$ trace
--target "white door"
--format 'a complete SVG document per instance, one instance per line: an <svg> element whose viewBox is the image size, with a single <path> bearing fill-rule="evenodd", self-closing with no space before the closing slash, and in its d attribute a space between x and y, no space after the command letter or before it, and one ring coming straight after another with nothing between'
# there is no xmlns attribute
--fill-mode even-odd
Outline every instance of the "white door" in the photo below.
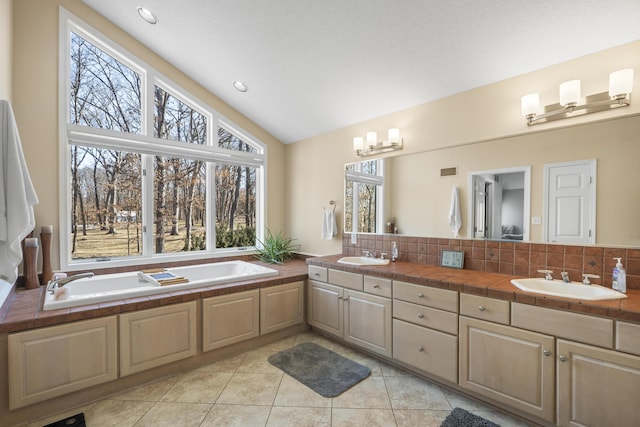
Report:
<svg viewBox="0 0 640 427"><path fill-rule="evenodd" d="M587 160L576 162L570 162L545 165L545 181L544 185L546 210L544 214L546 225L544 235L546 241L579 244L595 243L595 194L596 160Z"/></svg>

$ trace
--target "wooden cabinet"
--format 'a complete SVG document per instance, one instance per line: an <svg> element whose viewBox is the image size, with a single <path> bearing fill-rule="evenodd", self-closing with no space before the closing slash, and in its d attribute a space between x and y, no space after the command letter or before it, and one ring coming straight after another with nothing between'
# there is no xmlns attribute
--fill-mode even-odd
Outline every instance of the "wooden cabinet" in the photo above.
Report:
<svg viewBox="0 0 640 427"><path fill-rule="evenodd" d="M459 322L459 385L468 390L542 419L553 422L555 417L554 410L554 337L507 326L461 316Z"/></svg>
<svg viewBox="0 0 640 427"><path fill-rule="evenodd" d="M329 269L328 279L334 283L341 283L349 288L312 280L308 281L308 306L307 320L310 325L368 350L390 357L392 353L392 306L389 298L354 290L352 288L364 289L363 276ZM369 284L373 292L385 294L385 283L370 279Z"/></svg>
<svg viewBox="0 0 640 427"><path fill-rule="evenodd" d="M260 289L260 334L264 335L284 328L302 323L304 319L304 282L300 281L291 283L275 286Z"/></svg>
<svg viewBox="0 0 640 427"><path fill-rule="evenodd" d="M9 409L15 409L116 379L118 374L117 357L117 317L107 317L32 330L8 335Z"/></svg>
<svg viewBox="0 0 640 427"><path fill-rule="evenodd" d="M640 426L640 412L637 407L640 384L640 357L569 341L557 340L558 425L565 426Z"/></svg>
<svg viewBox="0 0 640 427"><path fill-rule="evenodd" d="M124 376L196 355L197 349L196 316L196 301L173 305L123 314L119 317L120 333L120 375Z"/></svg>
<svg viewBox="0 0 640 427"><path fill-rule="evenodd" d="M259 336L260 332L260 294L258 289L254 290L219 296L203 299L202 314L203 351L205 352Z"/></svg>

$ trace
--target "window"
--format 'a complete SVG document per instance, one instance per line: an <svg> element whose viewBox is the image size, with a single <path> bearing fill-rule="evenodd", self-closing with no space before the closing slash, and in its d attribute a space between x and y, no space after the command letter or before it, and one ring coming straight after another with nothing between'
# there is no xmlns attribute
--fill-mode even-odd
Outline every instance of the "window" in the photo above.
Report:
<svg viewBox="0 0 640 427"><path fill-rule="evenodd" d="M60 19L65 32L61 49L68 78L61 85L62 160L68 173L61 185L62 209L61 234L61 268L68 269L81 262L84 269L93 262L121 265L157 262L157 258L205 257L253 247L261 236L264 200L265 148L263 144L219 115L216 111L179 88L151 68L97 34L65 11Z"/></svg>
<svg viewBox="0 0 640 427"><path fill-rule="evenodd" d="M384 183L383 160L371 160L347 165L345 172L345 229L355 233L371 233L382 232L383 202L382 191Z"/></svg>

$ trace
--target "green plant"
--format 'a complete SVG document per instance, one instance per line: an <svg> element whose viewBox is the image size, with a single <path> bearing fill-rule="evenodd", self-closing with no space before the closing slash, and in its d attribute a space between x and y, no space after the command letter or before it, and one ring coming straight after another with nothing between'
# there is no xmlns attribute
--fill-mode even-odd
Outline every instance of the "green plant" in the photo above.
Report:
<svg viewBox="0 0 640 427"><path fill-rule="evenodd" d="M294 239L287 237L281 232L273 235L269 229L266 229L266 234L263 242L257 239L259 245L256 250L255 256L260 260L268 263L277 264L283 263L284 261L293 257L295 252L300 248L300 245L293 243Z"/></svg>

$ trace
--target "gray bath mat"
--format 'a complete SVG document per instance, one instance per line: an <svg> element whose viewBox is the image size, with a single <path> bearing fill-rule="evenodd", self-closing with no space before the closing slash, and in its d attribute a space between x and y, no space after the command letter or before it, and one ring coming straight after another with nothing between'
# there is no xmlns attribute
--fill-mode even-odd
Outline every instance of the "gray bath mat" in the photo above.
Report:
<svg viewBox="0 0 640 427"><path fill-rule="evenodd" d="M445 418L440 427L500 427L499 425L485 419L460 408L454 408L450 414Z"/></svg>
<svg viewBox="0 0 640 427"><path fill-rule="evenodd" d="M324 397L336 397L370 375L371 371L367 367L350 360L314 343L306 342L272 355L268 358L269 362Z"/></svg>

